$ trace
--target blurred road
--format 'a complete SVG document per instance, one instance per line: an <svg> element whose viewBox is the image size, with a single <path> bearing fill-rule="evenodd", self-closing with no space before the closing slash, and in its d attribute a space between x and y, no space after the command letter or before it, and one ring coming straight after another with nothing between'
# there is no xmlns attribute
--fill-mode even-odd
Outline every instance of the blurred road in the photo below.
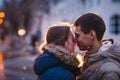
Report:
<svg viewBox="0 0 120 80"><path fill-rule="evenodd" d="M26 56L22 57L18 57L10 59L7 59L3 61L0 61L0 80L36 80L36 77L34 73L32 68L33 64L33 62L36 56Z"/></svg>

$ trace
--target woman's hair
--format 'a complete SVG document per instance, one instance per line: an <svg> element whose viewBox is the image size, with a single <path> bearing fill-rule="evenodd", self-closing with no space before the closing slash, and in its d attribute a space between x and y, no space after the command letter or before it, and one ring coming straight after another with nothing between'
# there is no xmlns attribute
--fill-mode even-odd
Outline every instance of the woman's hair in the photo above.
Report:
<svg viewBox="0 0 120 80"><path fill-rule="evenodd" d="M70 29L70 25L68 25L68 23L63 22L61 23L52 25L50 28L49 27L46 35L46 43L48 44L52 44L64 46L65 45L65 41L67 41L69 35Z"/></svg>
<svg viewBox="0 0 120 80"><path fill-rule="evenodd" d="M67 22L62 22L60 23L54 24L48 28L46 35L46 42L41 45L40 48L41 48L40 51L42 50L44 46L48 44L52 44L56 45L65 46L65 41L67 41L70 31L70 29L71 25Z"/></svg>
<svg viewBox="0 0 120 80"><path fill-rule="evenodd" d="M47 31L46 40L47 44L51 44L52 43L56 45L60 45L64 46L65 41L68 39L68 35L70 31L70 28L66 26L56 26L49 28L49 30Z"/></svg>

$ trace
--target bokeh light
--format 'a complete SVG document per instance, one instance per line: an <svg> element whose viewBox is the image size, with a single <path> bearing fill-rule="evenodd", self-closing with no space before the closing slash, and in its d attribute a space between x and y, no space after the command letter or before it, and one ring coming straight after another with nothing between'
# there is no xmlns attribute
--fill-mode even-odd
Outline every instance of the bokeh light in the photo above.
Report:
<svg viewBox="0 0 120 80"><path fill-rule="evenodd" d="M1 17L0 19L0 24L2 24L3 23L3 19Z"/></svg>
<svg viewBox="0 0 120 80"><path fill-rule="evenodd" d="M0 12L0 18L4 18L5 17L5 13L4 12Z"/></svg>
<svg viewBox="0 0 120 80"><path fill-rule="evenodd" d="M23 36L26 34L26 30L24 29L19 29L18 31L18 35Z"/></svg>

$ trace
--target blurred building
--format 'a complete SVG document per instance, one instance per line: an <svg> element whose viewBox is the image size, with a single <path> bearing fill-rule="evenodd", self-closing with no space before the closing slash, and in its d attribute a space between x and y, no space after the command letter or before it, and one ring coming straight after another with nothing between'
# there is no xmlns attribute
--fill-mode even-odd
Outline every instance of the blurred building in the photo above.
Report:
<svg viewBox="0 0 120 80"><path fill-rule="evenodd" d="M117 39L120 40L120 9L119 11L120 4L120 0L52 0L54 2L49 1L48 2L48 3L44 2L46 3L43 2L45 5L45 6L42 4L37 0L36 0L34 5L32 8L30 15L29 22L28 27L29 25L29 32L27 32L26 41L28 43L30 43L31 37L35 35L38 36L39 40L41 37L43 41L45 38L46 31L48 27L54 23L63 21L67 21L73 24L76 18L81 15L87 12L97 12L105 21L107 28L107 30L104 37L107 38L108 38L112 37ZM0 0L0 8L1 8L3 0ZM49 4L51 5L47 7L46 8L46 4L50 3ZM44 9L45 11L45 12L40 10ZM57 2L56 4L55 1ZM41 7L42 6L44 7Z"/></svg>
<svg viewBox="0 0 120 80"><path fill-rule="evenodd" d="M120 4L120 0L60 0L62 1L57 4L58 5L52 5L51 3L51 11L49 15L43 15L42 28L42 36L43 40L45 37L45 33L47 29L49 26L50 25L57 22L63 21L67 21L71 23L73 23L77 17L87 12L97 12L104 20L106 24L107 28L107 30L104 37L107 38L112 38L110 37L120 40L120 9L119 11Z"/></svg>
<svg viewBox="0 0 120 80"><path fill-rule="evenodd" d="M96 12L100 14L105 21L107 28L107 32L105 34L105 38L107 38L112 37L117 39L120 40L120 9L119 11L120 4L120 0L84 0L84 12L83 10L84 14L86 12Z"/></svg>

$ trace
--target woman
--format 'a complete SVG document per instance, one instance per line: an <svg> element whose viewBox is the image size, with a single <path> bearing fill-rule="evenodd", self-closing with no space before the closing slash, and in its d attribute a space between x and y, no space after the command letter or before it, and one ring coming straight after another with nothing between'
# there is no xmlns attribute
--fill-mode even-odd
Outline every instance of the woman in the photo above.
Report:
<svg viewBox="0 0 120 80"><path fill-rule="evenodd" d="M80 69L78 68L79 62L77 58L76 59L76 54L74 52L74 45L73 40L74 38L72 33L70 29L70 25L68 25L65 23L59 23L61 24L54 25L48 29L46 36L46 43L43 47L42 45L42 51L43 51L41 55L39 56L38 57L35 61L33 68L35 73L39 78L41 80L76 80L76 76L77 78L79 74L80 76Z"/></svg>

